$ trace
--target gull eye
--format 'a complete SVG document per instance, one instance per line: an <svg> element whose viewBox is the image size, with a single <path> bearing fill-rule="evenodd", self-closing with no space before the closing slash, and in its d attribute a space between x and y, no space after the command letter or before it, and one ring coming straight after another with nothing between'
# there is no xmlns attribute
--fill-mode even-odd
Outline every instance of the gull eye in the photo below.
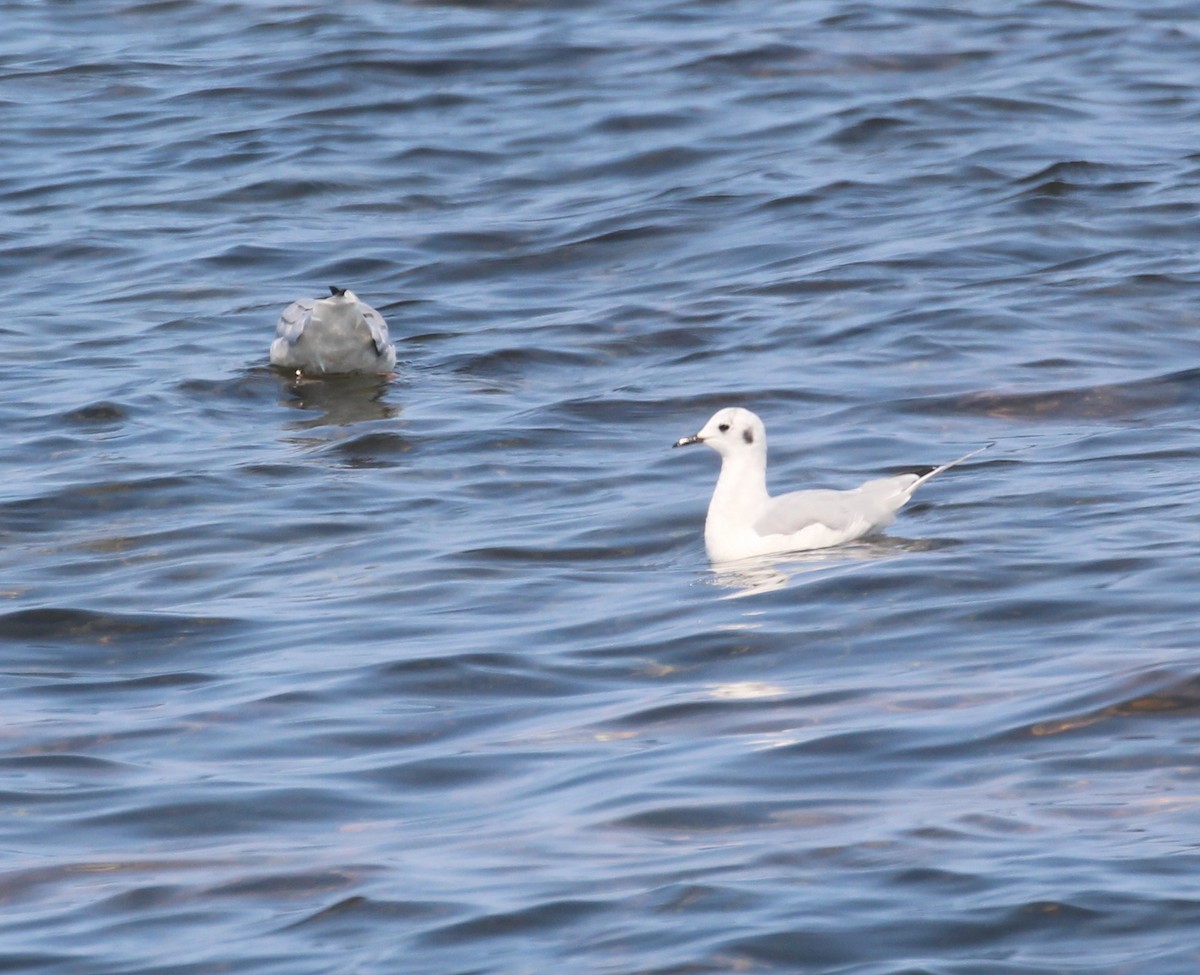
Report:
<svg viewBox="0 0 1200 975"><path fill-rule="evenodd" d="M730 428L729 424L725 423L719 425L718 430L723 433L727 432Z"/></svg>

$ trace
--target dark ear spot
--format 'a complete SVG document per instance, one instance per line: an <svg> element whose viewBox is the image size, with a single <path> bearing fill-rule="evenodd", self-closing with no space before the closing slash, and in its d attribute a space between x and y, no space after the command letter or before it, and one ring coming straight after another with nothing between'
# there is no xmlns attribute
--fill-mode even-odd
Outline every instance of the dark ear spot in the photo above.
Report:
<svg viewBox="0 0 1200 975"><path fill-rule="evenodd" d="M752 431L750 428L746 428L742 435L745 443L750 444L754 443L754 436Z"/></svg>

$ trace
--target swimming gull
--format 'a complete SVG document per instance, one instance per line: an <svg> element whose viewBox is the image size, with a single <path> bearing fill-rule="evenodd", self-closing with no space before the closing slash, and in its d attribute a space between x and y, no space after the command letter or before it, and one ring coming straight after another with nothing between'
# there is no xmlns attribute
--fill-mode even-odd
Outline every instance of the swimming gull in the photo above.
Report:
<svg viewBox="0 0 1200 975"><path fill-rule="evenodd" d="M299 299L283 310L277 326L277 336L270 348L270 363L275 366L310 373L386 373L392 370L396 361L395 347L389 341L387 325L380 313L362 301L351 290L330 286L331 296L321 299Z"/></svg>
<svg viewBox="0 0 1200 975"><path fill-rule="evenodd" d="M872 480L852 490L805 490L771 497L766 486L767 448L765 426L759 417L745 408L726 408L717 412L697 434L679 439L674 447L703 443L721 455L721 469L707 513L704 538L708 557L716 563L757 556L819 549L854 540L893 522L896 511L908 501L914 491L929 479L987 448L980 448L942 466L921 468L891 477Z"/></svg>

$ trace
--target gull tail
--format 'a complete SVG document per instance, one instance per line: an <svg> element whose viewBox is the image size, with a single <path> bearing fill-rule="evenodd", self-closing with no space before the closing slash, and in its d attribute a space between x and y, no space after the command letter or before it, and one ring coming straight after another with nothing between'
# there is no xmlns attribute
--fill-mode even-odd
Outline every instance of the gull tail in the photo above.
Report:
<svg viewBox="0 0 1200 975"><path fill-rule="evenodd" d="M935 476L979 454L993 446L995 442L991 442L964 455L950 462L933 468L915 472L920 474L917 480L908 488L907 493L911 495L916 489Z"/></svg>

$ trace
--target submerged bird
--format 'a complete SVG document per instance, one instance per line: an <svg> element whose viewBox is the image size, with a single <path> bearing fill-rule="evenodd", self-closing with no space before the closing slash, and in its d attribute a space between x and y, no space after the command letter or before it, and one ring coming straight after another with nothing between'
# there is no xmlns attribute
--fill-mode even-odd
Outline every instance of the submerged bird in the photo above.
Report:
<svg viewBox="0 0 1200 975"><path fill-rule="evenodd" d="M851 490L804 490L771 497L766 486L767 448L765 426L759 417L745 408L726 408L717 412L697 434L677 440L675 448L703 442L721 456L721 470L708 510L705 526L705 545L710 560L717 562L829 547L856 539L893 522L896 511L909 500L913 492L932 477L980 452L981 448L942 466L916 469L909 473L873 480Z"/></svg>
<svg viewBox="0 0 1200 975"><path fill-rule="evenodd" d="M392 370L396 361L395 347L389 341L387 325L380 313L362 301L351 290L330 286L330 297L322 299L299 299L283 310L277 326L277 336L270 348L270 363L275 366L310 373L386 373Z"/></svg>

